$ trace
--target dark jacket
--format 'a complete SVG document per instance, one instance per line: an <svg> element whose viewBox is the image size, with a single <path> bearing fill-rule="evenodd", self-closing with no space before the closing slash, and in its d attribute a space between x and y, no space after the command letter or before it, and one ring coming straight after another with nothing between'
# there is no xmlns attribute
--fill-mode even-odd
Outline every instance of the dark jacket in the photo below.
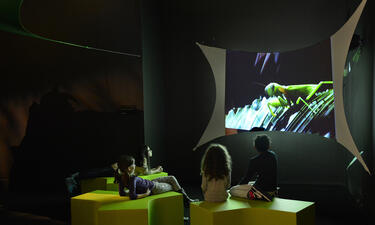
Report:
<svg viewBox="0 0 375 225"><path fill-rule="evenodd" d="M275 152L268 150L260 153L256 156L250 159L247 172L245 176L240 180L240 184L246 184L257 175L256 180L254 186L258 189L269 192L270 191L275 191L277 188L277 157Z"/></svg>

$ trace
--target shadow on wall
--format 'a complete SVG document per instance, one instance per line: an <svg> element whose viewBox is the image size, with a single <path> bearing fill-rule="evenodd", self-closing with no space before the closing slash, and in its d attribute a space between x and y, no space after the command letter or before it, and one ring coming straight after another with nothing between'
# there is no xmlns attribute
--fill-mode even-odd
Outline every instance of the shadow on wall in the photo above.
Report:
<svg viewBox="0 0 375 225"><path fill-rule="evenodd" d="M12 157L8 147L19 145L24 135L29 114L29 107L35 102L39 102L41 97L57 84L63 87L63 91L72 95L80 104L80 110L88 110L112 112L118 110L121 105L135 106L139 110L143 109L141 62L139 58L134 59L128 57L89 50L13 34L0 31L0 59L2 63L2 73L0 83L0 188L6 188ZM56 4L45 1L28 1L16 0L2 2L3 8L0 24L5 25L5 30L16 32L7 25L15 25L19 30L21 20L26 28L36 34L49 38L72 43L121 52L139 54L141 50L140 45L140 19L139 2L133 1L110 0L105 2L99 1L82 1L78 3L74 1L64 1ZM18 15L18 7L19 3L23 3L21 8Z"/></svg>
<svg viewBox="0 0 375 225"><path fill-rule="evenodd" d="M14 149L14 164L12 168L10 191L33 192L65 192L64 178L75 172L87 169L107 166L115 161L117 156L125 152L132 153L143 143L143 112L134 108L119 109L109 112L89 110L78 111L74 108L82 105L71 95L55 89L41 97L40 104L34 103L30 106L29 117L25 134L19 147ZM25 190L25 183L35 183L39 185L31 185ZM24 176L26 170L31 176ZM41 187L49 186L46 190Z"/></svg>
<svg viewBox="0 0 375 225"><path fill-rule="evenodd" d="M19 146L24 136L29 116L29 108L33 105L49 102L50 106L57 105L63 95L72 96L65 103L64 111L84 112L119 112L120 108L126 106L143 111L143 94L141 68L141 60L122 56L57 45L6 33L2 33L0 37L5 42L0 42L3 50L0 56L3 56L4 68L0 85L0 177L4 190L6 188L12 162L12 154L9 149L12 146ZM46 94L57 86L61 96L53 96L53 92L49 92L50 100ZM26 52L20 56L19 53L23 48ZM101 121L91 121L96 124Z"/></svg>

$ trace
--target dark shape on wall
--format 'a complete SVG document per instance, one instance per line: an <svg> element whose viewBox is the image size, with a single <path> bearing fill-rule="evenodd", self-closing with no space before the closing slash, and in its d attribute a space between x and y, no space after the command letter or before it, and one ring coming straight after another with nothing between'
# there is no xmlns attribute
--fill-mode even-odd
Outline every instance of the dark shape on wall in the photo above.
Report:
<svg viewBox="0 0 375 225"><path fill-rule="evenodd" d="M93 168L103 167L115 162L118 156L122 154L135 154L139 145L144 144L143 129L143 112L138 110L134 110L111 112L104 112L86 111L74 112L70 102L74 99L71 95L54 90L42 97L40 104L34 103L30 108L30 114L25 136L18 148L12 173L11 180L11 191L58 193L65 193L65 189L64 178L75 172Z"/></svg>
<svg viewBox="0 0 375 225"><path fill-rule="evenodd" d="M358 47L362 47L364 43L364 41L361 37L360 35L356 34L354 34L350 43L349 50L350 51L356 49Z"/></svg>

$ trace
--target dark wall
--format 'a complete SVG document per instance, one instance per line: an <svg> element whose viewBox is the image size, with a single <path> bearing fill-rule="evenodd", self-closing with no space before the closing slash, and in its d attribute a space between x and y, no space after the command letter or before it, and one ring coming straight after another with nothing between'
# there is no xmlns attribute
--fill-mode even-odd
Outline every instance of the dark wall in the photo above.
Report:
<svg viewBox="0 0 375 225"><path fill-rule="evenodd" d="M349 51L346 63L351 65L351 71L344 77L343 84L343 90L345 111L349 127L354 140L358 147L359 151L363 151L363 157L370 170L373 171L373 152L372 148L373 140L372 136L373 106L373 79L374 75L373 70L373 27L371 16L373 9L372 2L368 2L356 27L355 34L360 38L359 45ZM371 186L371 177L360 167L357 161L350 170L348 179L351 191L354 195L363 199L363 204L370 204ZM358 62L353 59L354 54L360 50ZM352 43L358 42L353 37Z"/></svg>
<svg viewBox="0 0 375 225"><path fill-rule="evenodd" d="M142 1L141 5L142 37L142 62L143 84L144 107L145 137L145 143L151 147L155 153L151 159L152 166L160 165L165 165L165 130L166 117L165 112L166 108L165 101L166 94L163 76L164 61L163 58L164 53L163 44L162 11L161 4L157 1Z"/></svg>
<svg viewBox="0 0 375 225"><path fill-rule="evenodd" d="M372 150L373 148L372 154L373 170L374 172L375 164L375 121L374 119L372 121ZM375 23L373 20L372 23L372 35L373 55L373 63L372 61L373 69L373 75L375 75L375 31ZM375 182L374 175L372 175L370 188L373 190L374 190L375 186ZM371 3L371 12L375 12L375 4L373 3ZM375 200L375 194L372 190L371 195L372 195L370 199L373 201ZM375 112L373 109L372 114L372 118L373 118L375 118ZM374 107L375 103L375 98L373 98L372 100L372 104ZM373 79L373 86L375 86L375 79ZM373 87L373 91L372 96L374 96L375 94L374 89Z"/></svg>
<svg viewBox="0 0 375 225"><path fill-rule="evenodd" d="M33 0L31 1L23 1L21 9L21 20L24 26L30 31L38 35L49 38L66 42L103 49L139 55L141 54L141 38L139 0L110 0L106 1L96 0L87 0L75 1L69 0L58 2L53 2L46 0Z"/></svg>
<svg viewBox="0 0 375 225"><path fill-rule="evenodd" d="M141 58L76 47L0 31L0 54L1 66L0 91L0 189L6 186L12 162L11 146L19 146L24 136L29 116L29 108L34 103L39 104L43 95L57 87L60 92L71 95L77 100L73 107L75 112L89 111L98 113L103 112L102 116L94 117L89 116L74 120L79 124L71 125L83 128L79 134L83 136L80 142L86 141L99 142L109 137L115 146L117 137L115 129L119 126L125 126L121 119L118 123L114 122L113 118L119 115L119 109L124 106L133 107L143 111L143 98L141 66ZM66 1L51 4L50 1L39 0L37 1L25 1L21 9L21 18L27 29L39 35L62 41L115 51L139 54L141 49L140 24L140 13L138 1L121 1L117 0L109 1ZM61 152L67 159L69 154L73 155L71 147ZM84 127L85 123L95 126L101 131L96 132L88 126ZM107 149L103 147L94 153L104 154ZM115 132L111 135L102 133L108 128ZM103 115L107 123L98 122ZM45 148L47 156L54 150ZM65 135L74 135L74 131L69 134L65 129ZM33 146L34 150L39 151L38 146ZM108 112L118 113L114 116ZM120 138L126 139L125 135Z"/></svg>

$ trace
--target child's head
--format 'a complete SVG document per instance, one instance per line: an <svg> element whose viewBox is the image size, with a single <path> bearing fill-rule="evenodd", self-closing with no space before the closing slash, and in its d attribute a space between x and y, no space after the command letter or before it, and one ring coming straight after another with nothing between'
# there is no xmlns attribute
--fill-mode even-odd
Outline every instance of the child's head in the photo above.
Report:
<svg viewBox="0 0 375 225"><path fill-rule="evenodd" d="M254 142L254 146L258 152L263 152L267 151L270 147L270 143L271 143L270 139L267 135L263 134L264 135L259 135L255 137Z"/></svg>
<svg viewBox="0 0 375 225"><path fill-rule="evenodd" d="M132 174L134 172L135 166L135 160L132 156L126 155L122 155L119 160L118 162L118 166L119 170L123 173Z"/></svg>
<svg viewBox="0 0 375 225"><path fill-rule="evenodd" d="M215 180L224 178L224 176L228 176L231 172L231 158L225 146L218 144L211 144L207 149L202 159L201 164L201 173L208 177L209 181L210 180L214 178Z"/></svg>

